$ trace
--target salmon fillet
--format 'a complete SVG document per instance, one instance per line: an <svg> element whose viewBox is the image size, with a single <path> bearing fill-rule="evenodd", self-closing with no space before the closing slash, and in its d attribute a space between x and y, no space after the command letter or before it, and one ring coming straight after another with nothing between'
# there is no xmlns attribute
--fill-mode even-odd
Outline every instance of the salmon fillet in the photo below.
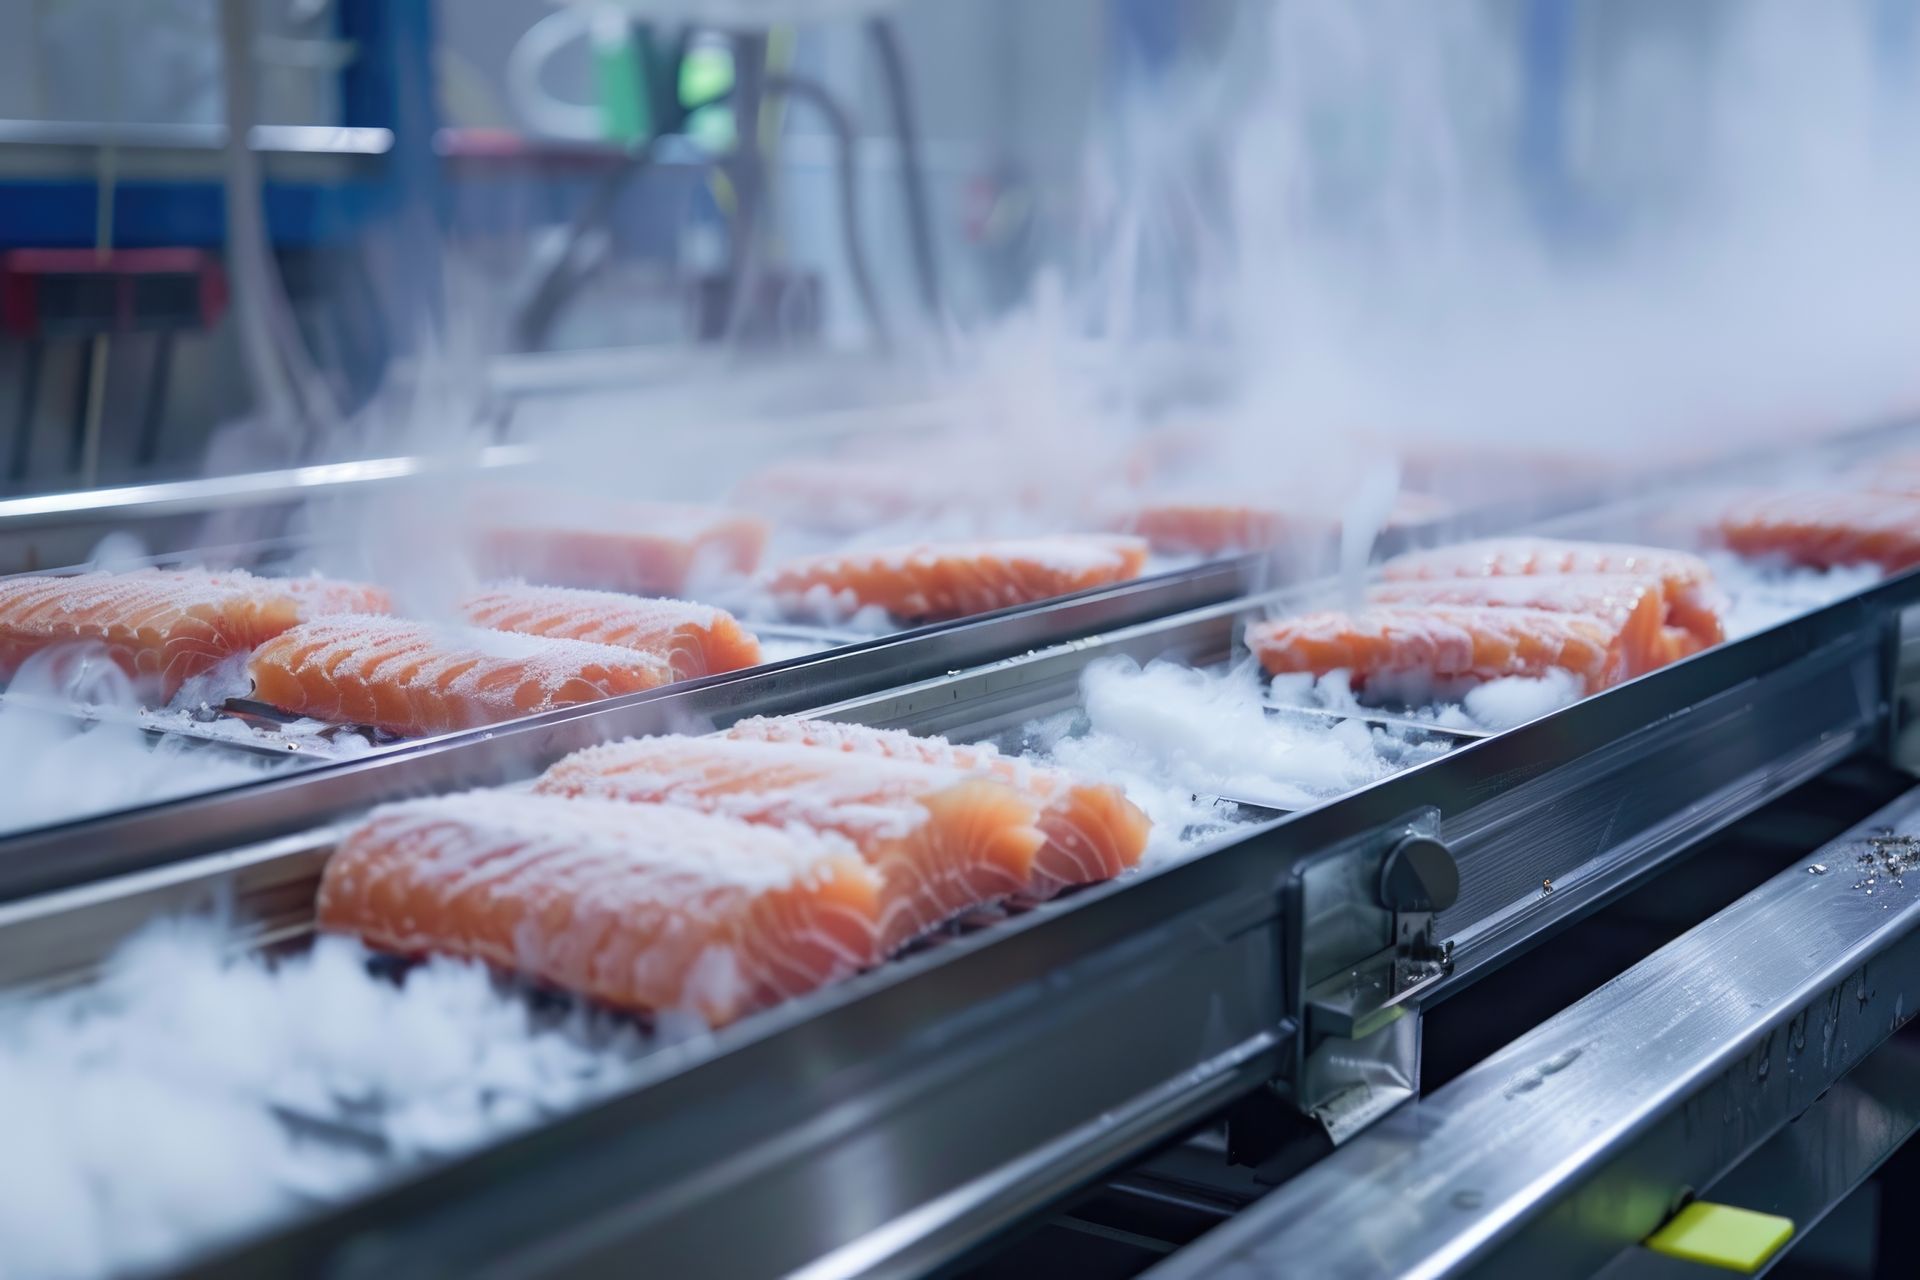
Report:
<svg viewBox="0 0 1920 1280"><path fill-rule="evenodd" d="M734 491L733 502L783 524L827 533L851 533L907 519L932 519L974 503L965 485L941 478L940 469L894 461L798 459L774 463L744 480Z"/></svg>
<svg viewBox="0 0 1920 1280"><path fill-rule="evenodd" d="M758 824L833 832L848 839L881 877L881 947L885 954L969 909L1016 895L1028 885L1034 856L1043 843L1032 800L1002 783L927 764L859 757L796 746L728 739L667 736L632 740L582 751L553 765L535 786L542 793L672 804Z"/></svg>
<svg viewBox="0 0 1920 1280"><path fill-rule="evenodd" d="M1246 504L1194 502L1165 502L1145 505L1119 522L1118 529L1144 537L1154 552L1170 555L1196 554L1206 556L1257 551L1278 546L1291 535L1313 529L1313 525L1292 519L1277 508Z"/></svg>
<svg viewBox="0 0 1920 1280"><path fill-rule="evenodd" d="M614 646L469 628L442 628L381 617L347 616L313 621L291 629L257 650L249 665L256 698L291 713L337 723L368 725L408 738L448 732L653 688L673 681L673 670L666 660Z"/></svg>
<svg viewBox="0 0 1920 1280"><path fill-rule="evenodd" d="M552 588L511 584L492 587L467 597L459 606L466 621L476 626L525 634L577 640L631 649L668 661L676 679L690 679L756 666L761 660L760 642L725 611L698 604L571 588Z"/></svg>
<svg viewBox="0 0 1920 1280"><path fill-rule="evenodd" d="M1702 648L1725 640L1720 604L1709 567L1698 556L1660 548L1539 538L1514 538L1472 542L1395 557L1382 566L1381 575L1389 581L1490 576L1524 576L1554 574L1631 574L1657 578L1666 594L1666 624L1690 632Z"/></svg>
<svg viewBox="0 0 1920 1280"><path fill-rule="evenodd" d="M751 573L758 565L769 530L763 520L722 509L688 504L658 503L611 504L555 495L536 504L525 500L506 502L504 511L489 517L481 536L481 557L489 575L551 585L591 588L642 595L682 595L700 581Z"/></svg>
<svg viewBox="0 0 1920 1280"><path fill-rule="evenodd" d="M888 550L819 556L789 564L770 575L769 586L775 595L791 605L802 605L817 592L858 606L878 606L902 621L932 621L955 618L1037 601L1134 578L1144 566L1148 545L1141 539L1119 535L1061 535L1056 537L928 544Z"/></svg>
<svg viewBox="0 0 1920 1280"><path fill-rule="evenodd" d="M1556 613L1585 614L1605 619L1620 629L1622 648L1630 669L1643 672L1685 657L1701 648L1694 633L1666 625L1666 596L1660 580L1631 574L1548 574L1544 575L1418 580L1382 583L1369 592L1370 602L1389 605L1497 606L1540 609Z"/></svg>
<svg viewBox="0 0 1920 1280"><path fill-rule="evenodd" d="M1167 501L1145 504L1115 525L1122 531L1143 536L1155 552L1170 555L1194 554L1211 556L1269 550L1297 537L1333 535L1341 526L1340 516L1297 505L1289 510L1272 504L1207 501ZM1449 513L1450 508L1440 500L1420 494L1401 493L1389 515L1386 528L1400 528L1437 519Z"/></svg>
<svg viewBox="0 0 1920 1280"><path fill-rule="evenodd" d="M831 836L753 826L683 809L494 792L477 792L401 803L377 809L339 845L325 867L317 904L320 928L357 936L372 947L409 956L440 954L476 959L627 1011L688 1010L715 1027L876 964L878 889L875 875L845 842Z"/></svg>
<svg viewBox="0 0 1920 1280"><path fill-rule="evenodd" d="M1874 564L1891 574L1920 564L1920 499L1896 494L1874 494L1839 491L1797 491L1753 496L1730 505L1713 526L1716 537L1730 550L1747 557L1780 557L1804 567L1827 568L1851 564Z"/></svg>
<svg viewBox="0 0 1920 1280"><path fill-rule="evenodd" d="M87 642L101 643L113 661L159 702L169 701L187 679L205 672L231 656L249 650L307 619L349 608L376 610L387 607L385 593L363 585L315 579L266 580L238 570L220 571L143 569L124 573L98 572L69 576L0 578L0 679L10 678L26 658L53 645Z"/></svg>
<svg viewBox="0 0 1920 1280"><path fill-rule="evenodd" d="M1002 754L992 746L955 744L940 736L916 736L903 731L796 717L756 717L736 722L726 735L745 740L802 744L845 753L919 762L990 777L1023 791L1041 806L1038 825L1047 842L1036 856L1026 896L1045 899L1066 887L1108 880L1139 864L1151 830L1151 820L1117 787Z"/></svg>
<svg viewBox="0 0 1920 1280"><path fill-rule="evenodd" d="M1270 674L1307 672L1319 676L1342 668L1350 673L1356 689L1381 677L1417 677L1439 682L1484 681L1513 676L1539 677L1559 668L1579 676L1589 694L1639 675L1619 625L1601 617L1536 609L1458 605L1383 605L1352 613L1327 611L1251 624L1245 640Z"/></svg>

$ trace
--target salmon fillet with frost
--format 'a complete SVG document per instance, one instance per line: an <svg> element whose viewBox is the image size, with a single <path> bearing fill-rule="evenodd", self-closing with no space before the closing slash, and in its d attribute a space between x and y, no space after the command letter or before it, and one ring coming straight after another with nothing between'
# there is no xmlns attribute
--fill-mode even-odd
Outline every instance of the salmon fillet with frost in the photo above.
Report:
<svg viewBox="0 0 1920 1280"><path fill-rule="evenodd" d="M543 793L679 805L758 824L828 831L847 838L879 875L882 887L881 947L884 954L971 908L1015 896L1029 885L1035 853L1044 844L1033 799L997 781L929 764L865 757L768 742L668 736L627 741L578 752L551 767L535 787Z"/></svg>
<svg viewBox="0 0 1920 1280"><path fill-rule="evenodd" d="M341 842L325 867L317 904L320 928L355 935L374 948L410 956L437 954L476 959L627 1011L690 1010L715 1027L877 964L879 887L874 873L845 841L831 836L758 827L684 809L495 792L477 792L390 805L376 810Z"/></svg>
<svg viewBox="0 0 1920 1280"><path fill-rule="evenodd" d="M774 570L767 583L775 596L791 604L805 604L816 592L857 606L878 606L902 621L932 621L962 617L1050 598L1137 577L1144 565L1148 547L1142 539L1120 535L1061 535L1053 537L925 544L881 551L855 551L804 559Z"/></svg>
<svg viewBox="0 0 1920 1280"><path fill-rule="evenodd" d="M1330 535L1341 526L1341 517L1298 504L1288 507L1265 503L1196 500L1150 502L1120 520L1115 528L1144 537L1154 551L1163 554L1212 556L1268 550L1295 538ZM1400 528L1441 518L1451 510L1445 503L1423 494L1401 493L1386 521L1386 528Z"/></svg>
<svg viewBox="0 0 1920 1280"><path fill-rule="evenodd" d="M1557 669L1574 673L1590 694L1640 674L1619 623L1591 615L1492 606L1383 605L1354 612L1324 611L1252 624L1246 628L1246 643L1270 674L1349 672L1357 689L1381 678L1427 680L1441 684L1488 681L1512 676L1539 677Z"/></svg>
<svg viewBox="0 0 1920 1280"><path fill-rule="evenodd" d="M772 464L742 481L733 494L733 502L784 524L828 533L850 533L906 519L932 519L973 503L965 485L942 477L939 469L893 461L817 459L793 459Z"/></svg>
<svg viewBox="0 0 1920 1280"><path fill-rule="evenodd" d="M288 712L331 722L372 726L406 737L450 732L653 688L673 681L673 669L666 660L632 650L584 642L470 628L443 628L382 617L346 616L316 620L291 629L258 649L249 664L256 698Z"/></svg>
<svg viewBox="0 0 1920 1280"><path fill-rule="evenodd" d="M1144 505L1117 523L1119 530L1144 537L1154 551L1166 555L1195 554L1209 556L1263 550L1277 546L1290 536L1312 527L1276 508L1247 504L1169 501Z"/></svg>
<svg viewBox="0 0 1920 1280"><path fill-rule="evenodd" d="M1628 574L1549 574L1543 575L1415 580L1382 583L1369 592L1369 600L1376 604L1409 605L1497 606L1541 609L1557 613L1586 614L1606 619L1619 628L1629 669L1643 672L1687 656L1702 647L1694 633L1666 624L1666 595L1660 579Z"/></svg>
<svg viewBox="0 0 1920 1280"><path fill-rule="evenodd" d="M1717 519L1712 532L1729 549L1745 557L1778 557L1800 566L1823 569L1852 564L1873 564L1890 573L1920 565L1920 496L1842 491L1794 491L1751 496L1730 504Z"/></svg>
<svg viewBox="0 0 1920 1280"><path fill-rule="evenodd" d="M769 531L765 521L716 507L673 503L611 503L554 493L535 500L524 495L511 496L484 516L480 539L481 558L489 575L550 585L598 589L642 595L681 595L693 585L707 580L749 574L757 568Z"/></svg>
<svg viewBox="0 0 1920 1280"><path fill-rule="evenodd" d="M1108 880L1138 865L1150 834L1151 820L1117 787L1006 755L990 745L953 744L947 739L861 725L793 717L756 717L736 722L726 735L743 740L800 744L842 753L915 761L993 778L1026 793L1041 806L1038 824L1047 841L1036 857L1026 896L1045 898L1066 887Z"/></svg>
<svg viewBox="0 0 1920 1280"><path fill-rule="evenodd" d="M1394 557L1381 567L1382 576L1389 581L1475 577L1527 576L1557 574L1632 574L1658 579L1666 595L1667 624L1690 632L1702 648L1725 640L1719 599L1709 567L1699 556L1660 548L1540 538L1507 538L1466 543Z"/></svg>
<svg viewBox="0 0 1920 1280"><path fill-rule="evenodd" d="M760 642L724 610L687 602L579 589L503 584L469 595L459 606L466 621L476 626L525 634L577 640L638 650L669 662L677 679L690 679L757 666L761 659Z"/></svg>
<svg viewBox="0 0 1920 1280"><path fill-rule="evenodd" d="M238 570L220 571L143 569L129 572L0 579L0 679L8 678L34 653L59 644L92 642L103 645L113 661L163 703L172 698L182 683L308 619L346 609L362 612L385 610L386 594L365 585L321 579L266 579Z"/></svg>

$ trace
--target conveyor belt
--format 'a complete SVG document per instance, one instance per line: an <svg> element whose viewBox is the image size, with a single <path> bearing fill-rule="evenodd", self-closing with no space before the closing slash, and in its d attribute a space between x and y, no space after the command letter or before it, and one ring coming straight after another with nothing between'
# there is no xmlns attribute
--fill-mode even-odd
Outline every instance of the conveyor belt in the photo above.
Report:
<svg viewBox="0 0 1920 1280"><path fill-rule="evenodd" d="M1418 1011L1624 890L1685 847L1839 761L1893 742L1907 691L1908 614L1920 601L1920 577L1911 574L1496 736L1461 741L1439 758L1324 805L1247 824L1176 864L1077 894L641 1062L619 1094L533 1131L436 1166L194 1266L194 1274L582 1275L644 1258L664 1274L912 1274L941 1265L1236 1099L1265 1088L1316 1119L1341 1143L1361 1144L1418 1089ZM229 900L265 941L299 937L310 926L311 888L335 818L384 796L521 775L582 741L670 726L669 711L715 718L830 705L840 717L981 739L1073 705L1085 666L1110 654L1216 662L1230 654L1238 626L1281 596L1218 602L1245 566L1225 565L644 697L541 718L485 736L415 746L377 761L0 845L19 894L58 883L64 891L0 907L0 924L16 984L81 976L115 939L155 911ZM1458 893L1387 890L1412 837L1458 868ZM1164 617L1183 592L1199 607Z"/></svg>
<svg viewBox="0 0 1920 1280"><path fill-rule="evenodd" d="M1361 1134L1417 1088L1418 1006L1612 895L1688 844L1832 763L1883 740L1893 627L1918 585L1905 578L1447 755L1330 804L1254 825L1176 866L1083 893L731 1028L704 1044L643 1060L620 1096L347 1205L197 1270L198 1275L300 1271L367 1258L368 1274L561 1274L645 1255L673 1274L907 1274L939 1264L1267 1081L1342 1138ZM1217 606L841 705L840 715L974 736L1067 700L1085 663L1111 652L1224 656L1243 607ZM266 937L302 929L300 875L310 879L325 848L323 835L148 872L146 910L105 884L76 889L51 916L48 898L14 907L14 925L42 939L112 939L94 925L234 887L242 907L279 903L261 925ZM1382 858L1416 829L1444 837L1461 872L1460 899L1439 917L1437 940L1457 939L1453 963L1396 992L1390 978L1329 998L1327 981L1392 965L1395 915L1379 898ZM1523 866L1536 887L1511 898L1504 891ZM68 971L85 968L89 943L69 947Z"/></svg>

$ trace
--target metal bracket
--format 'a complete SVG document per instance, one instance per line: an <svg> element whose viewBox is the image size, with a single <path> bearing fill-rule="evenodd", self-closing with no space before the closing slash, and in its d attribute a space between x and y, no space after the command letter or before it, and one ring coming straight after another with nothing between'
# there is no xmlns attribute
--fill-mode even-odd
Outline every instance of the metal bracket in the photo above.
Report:
<svg viewBox="0 0 1920 1280"><path fill-rule="evenodd" d="M1304 870L1299 880L1301 973L1306 985L1300 996L1305 1033L1294 1084L1295 1104L1320 1121L1337 1144L1418 1092L1419 1021L1404 1016L1417 1008L1421 994L1452 972L1451 950L1434 940L1433 919L1458 898L1459 877L1452 855L1438 837L1438 812L1428 808L1391 828L1384 853L1378 840L1340 850Z"/></svg>

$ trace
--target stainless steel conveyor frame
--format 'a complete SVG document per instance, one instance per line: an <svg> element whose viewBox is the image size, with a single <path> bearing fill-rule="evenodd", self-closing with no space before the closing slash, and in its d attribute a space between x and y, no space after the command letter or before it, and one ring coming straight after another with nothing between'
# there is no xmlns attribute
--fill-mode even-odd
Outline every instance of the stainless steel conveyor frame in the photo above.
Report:
<svg viewBox="0 0 1920 1280"><path fill-rule="evenodd" d="M1920 580L1905 578L1664 670L1516 730L1485 739L1327 805L1253 824L1185 862L1068 898L641 1063L618 1096L463 1158L432 1168L196 1267L196 1274L590 1275L637 1256L672 1274L902 1275L936 1267L1247 1092L1268 1088L1321 1120L1338 1141L1362 1143L1418 1089L1419 1009L1656 869L1669 856L1835 762L1886 743L1903 610L1920 598ZM834 714L972 736L1006 727L1016 712L1063 706L1087 661L1112 653L1222 657L1249 606L1215 606L841 704ZM273 926L298 931L302 889L323 858L326 833L147 872L143 887L176 906L221 885ZM1419 904L1383 902L1381 866L1413 833L1442 840L1459 872L1459 894L1429 920L1428 937L1456 943L1450 961L1406 983L1394 968L1399 927ZM77 939L114 912L135 920L128 894L99 883L14 906L11 926Z"/></svg>
<svg viewBox="0 0 1920 1280"><path fill-rule="evenodd" d="M1238 1098L1265 1089L1314 1118L1349 1152L1416 1108L1421 1011L1657 870L1677 852L1845 758L1873 750L1904 757L1920 579L1911 574L1681 663L1309 810L1252 821L1181 862L1074 895L696 1041L645 1057L617 1095L460 1158L420 1170L192 1266L196 1275L591 1275L643 1258L663 1274L909 1275L942 1265ZM708 718L822 707L841 717L979 739L1072 704L1086 664L1112 654L1214 662L1230 654L1239 626L1286 594L1219 602L1243 584L1244 565L1225 565L749 673L397 752L392 757L0 844L17 892L0 910L0 935L52 949L0 978L53 982L81 973L127 928L157 911L224 900L268 939L302 933L333 821L381 798L520 775L582 742ZM1457 872L1389 888L1416 848Z"/></svg>

